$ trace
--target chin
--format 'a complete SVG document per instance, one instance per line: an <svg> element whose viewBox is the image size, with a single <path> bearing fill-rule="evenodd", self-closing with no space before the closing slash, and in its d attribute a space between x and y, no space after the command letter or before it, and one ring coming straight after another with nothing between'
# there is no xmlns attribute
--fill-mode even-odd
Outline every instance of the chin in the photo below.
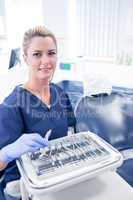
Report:
<svg viewBox="0 0 133 200"><path fill-rule="evenodd" d="M51 80L52 76L53 78L54 71L45 72L47 71L43 72L42 72L38 74L38 78L41 80L46 80L44 81L49 80L47 81Z"/></svg>
<svg viewBox="0 0 133 200"><path fill-rule="evenodd" d="M47 81L51 80L52 74L48 75L44 75L37 77L41 80Z"/></svg>

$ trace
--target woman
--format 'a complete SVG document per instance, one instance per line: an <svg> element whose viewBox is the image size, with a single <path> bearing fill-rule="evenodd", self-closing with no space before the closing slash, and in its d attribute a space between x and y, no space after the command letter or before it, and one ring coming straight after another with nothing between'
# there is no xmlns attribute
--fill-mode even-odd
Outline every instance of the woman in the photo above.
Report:
<svg viewBox="0 0 133 200"><path fill-rule="evenodd" d="M4 185L11 181L19 178L19 174L15 164L14 160L19 157L23 154L27 152L32 152L37 150L48 145L47 139L44 139L47 132L51 129L51 134L49 139L53 139L61 137L67 135L68 127L75 127L75 119L71 105L68 96L63 92L61 88L51 82L56 67L57 57L57 45L55 37L51 32L44 27L36 27L29 30L24 34L23 45L24 59L26 63L29 67L29 79L25 84L17 86L13 91L4 101L0 106L0 139L0 167L1 171L5 169L5 174Z"/></svg>

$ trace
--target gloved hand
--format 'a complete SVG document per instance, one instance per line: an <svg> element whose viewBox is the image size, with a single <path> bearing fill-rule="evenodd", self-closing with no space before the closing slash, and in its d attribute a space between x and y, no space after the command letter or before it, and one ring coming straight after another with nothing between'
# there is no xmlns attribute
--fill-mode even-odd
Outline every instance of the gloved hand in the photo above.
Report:
<svg viewBox="0 0 133 200"><path fill-rule="evenodd" d="M12 162L10 161L17 159L15 158L19 158L22 154L29 152L33 152L45 147L48 146L48 140L42 137L38 134L36 133L32 133L34 134L24 134L18 139L13 143L10 144L6 146L2 149L0 151L0 161L7 163Z"/></svg>

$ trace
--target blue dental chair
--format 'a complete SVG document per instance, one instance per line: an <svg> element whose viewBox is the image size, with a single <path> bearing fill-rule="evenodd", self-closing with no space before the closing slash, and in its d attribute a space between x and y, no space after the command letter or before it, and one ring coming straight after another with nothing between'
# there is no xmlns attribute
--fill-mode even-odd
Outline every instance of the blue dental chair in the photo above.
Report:
<svg viewBox="0 0 133 200"><path fill-rule="evenodd" d="M65 80L58 83L59 86L63 88L68 95L72 103L74 109L77 122L76 129L77 132L84 131L91 131L97 134L108 142L122 153L124 158L124 161L121 167L116 170L120 175L122 177L133 187L133 90L128 88L113 86L112 88L112 92L109 96L107 93L102 93L83 97L83 83L79 81L73 81Z"/></svg>
<svg viewBox="0 0 133 200"><path fill-rule="evenodd" d="M75 109L75 106L80 98L83 96L83 83L80 81L66 80L62 80L64 81L61 81L57 83L58 85L59 86L67 93L71 102L73 109Z"/></svg>
<svg viewBox="0 0 133 200"><path fill-rule="evenodd" d="M105 93L96 95L82 97L75 109L75 113L77 122L76 129L77 132L84 131L91 131L97 134L109 143L116 148L123 154L124 160L123 165L116 170L120 175L122 177L133 187L133 91L128 94L127 89L126 92L118 89L120 88L115 88L115 90L109 95Z"/></svg>

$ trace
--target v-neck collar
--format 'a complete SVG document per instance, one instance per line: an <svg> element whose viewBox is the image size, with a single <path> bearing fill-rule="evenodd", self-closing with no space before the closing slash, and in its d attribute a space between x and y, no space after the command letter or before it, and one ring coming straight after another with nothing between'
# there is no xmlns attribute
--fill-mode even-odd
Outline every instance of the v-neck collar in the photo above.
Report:
<svg viewBox="0 0 133 200"><path fill-rule="evenodd" d="M22 90L23 90L27 93L31 95L29 96L32 96L33 99L39 101L41 104L42 105L49 109L53 106L51 105L54 105L55 102L57 97L56 98L57 95L55 89L54 84L50 83L50 105L48 105L44 102L40 99L42 98L40 98L30 91L23 87L21 86L23 85L19 85L15 87Z"/></svg>

